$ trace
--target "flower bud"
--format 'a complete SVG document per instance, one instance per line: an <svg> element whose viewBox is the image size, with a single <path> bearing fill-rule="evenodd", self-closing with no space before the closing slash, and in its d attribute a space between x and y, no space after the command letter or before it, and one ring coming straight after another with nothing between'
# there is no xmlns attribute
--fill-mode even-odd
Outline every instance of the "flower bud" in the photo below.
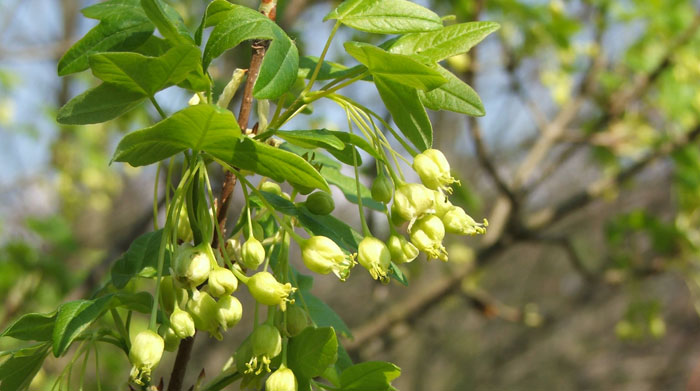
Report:
<svg viewBox="0 0 700 391"><path fill-rule="evenodd" d="M307 268L314 272L321 274L327 274L332 271L341 281L345 281L349 275L351 270L355 263L351 255L346 255L338 245L334 241L327 237L323 236L313 236L301 244L302 259Z"/></svg>
<svg viewBox="0 0 700 391"><path fill-rule="evenodd" d="M226 254L230 260L240 259L241 255L241 245L238 240L233 238L229 238L225 243L225 248Z"/></svg>
<svg viewBox="0 0 700 391"><path fill-rule="evenodd" d="M195 333L195 323L191 315L187 312L182 310L178 307L176 307L170 317L170 321L171 327L176 336L181 339L192 337Z"/></svg>
<svg viewBox="0 0 700 391"><path fill-rule="evenodd" d="M131 379L136 383L142 385L148 383L150 379L151 370L158 365L164 350L164 341L162 337L156 333L150 330L144 330L137 334L132 342L129 354L129 359L133 366L131 373Z"/></svg>
<svg viewBox="0 0 700 391"><path fill-rule="evenodd" d="M288 335L292 337L296 336L302 332L305 328L309 326L309 321L305 310L300 307L296 305L292 305L287 308L286 315L286 330Z"/></svg>
<svg viewBox="0 0 700 391"><path fill-rule="evenodd" d="M274 182L268 181L266 181L261 184L260 189L260 190L280 196L282 195L282 191L280 185Z"/></svg>
<svg viewBox="0 0 700 391"><path fill-rule="evenodd" d="M429 149L414 157L413 168L418 174L423 184L428 188L435 190L441 189L451 194L452 190L449 186L453 183L458 182L451 176L449 163L442 152L436 149Z"/></svg>
<svg viewBox="0 0 700 391"><path fill-rule="evenodd" d="M177 229L177 238L183 242L191 242L193 239L193 233L190 224L186 207L182 206L180 210Z"/></svg>
<svg viewBox="0 0 700 391"><path fill-rule="evenodd" d="M229 295L220 298L217 303L217 320L221 328L225 330L234 326L241 320L243 310L240 301L236 298Z"/></svg>
<svg viewBox="0 0 700 391"><path fill-rule="evenodd" d="M417 220L411 229L410 236L411 241L419 250L424 252L428 255L428 259L439 259L443 261L447 261L447 252L442 244L442 241L445 235L445 229L441 220L436 215L427 215Z"/></svg>
<svg viewBox="0 0 700 391"><path fill-rule="evenodd" d="M445 227L446 232L464 235L471 235L484 234L486 231L485 227L489 224L485 219L483 224L479 224L460 207L452 206L444 215L441 219Z"/></svg>
<svg viewBox="0 0 700 391"><path fill-rule="evenodd" d="M370 236L363 239L359 244L358 249L358 262L369 271L373 279L379 280L383 283L389 283L388 271L391 261L391 255L389 250L385 243L378 239Z"/></svg>
<svg viewBox="0 0 700 391"><path fill-rule="evenodd" d="M394 195L394 202L392 212L396 213L401 219L408 221L416 219L434 207L434 196L432 191L421 184L411 183L407 183L400 186L396 191Z"/></svg>
<svg viewBox="0 0 700 391"><path fill-rule="evenodd" d="M323 191L318 191L309 195L306 200L305 204L308 210L312 213L318 215L328 215L334 210L335 206L334 201L331 195Z"/></svg>
<svg viewBox="0 0 700 391"><path fill-rule="evenodd" d="M389 239L387 244L391 255L391 259L394 263L398 264L407 263L412 261L418 256L419 252L415 245L414 245L403 237L399 235L392 235Z"/></svg>
<svg viewBox="0 0 700 391"><path fill-rule="evenodd" d="M193 298L187 302L187 309L194 321L197 329L209 332L213 336L218 339L221 339L221 335L218 330L217 311L218 311L217 302L206 292L195 292Z"/></svg>
<svg viewBox="0 0 700 391"><path fill-rule="evenodd" d="M297 381L294 374L292 370L282 365L280 368L269 376L265 383L265 391L298 391L298 386Z"/></svg>
<svg viewBox="0 0 700 391"><path fill-rule="evenodd" d="M176 288L173 283L172 276L164 276L161 280L159 293L161 301L163 304L163 308L168 312L172 312L174 308L177 298Z"/></svg>
<svg viewBox="0 0 700 391"><path fill-rule="evenodd" d="M238 280L230 270L222 267L217 266L212 270L210 271L209 275L207 288L210 294L215 297L220 297L232 294L238 288Z"/></svg>
<svg viewBox="0 0 700 391"><path fill-rule="evenodd" d="M164 339L164 350L169 352L173 352L177 350L181 339L177 336L172 328L164 324L159 327L159 334L162 334Z"/></svg>
<svg viewBox="0 0 700 391"><path fill-rule="evenodd" d="M442 218L447 211L453 206L446 195L440 191L434 191L435 211L435 215Z"/></svg>
<svg viewBox="0 0 700 391"><path fill-rule="evenodd" d="M382 174L376 177L371 186L371 194L373 199L378 202L385 203L390 202L393 194L393 184L391 179Z"/></svg>
<svg viewBox="0 0 700 391"><path fill-rule="evenodd" d="M201 251L201 247L193 248L189 248L186 246L181 246L175 258L173 268L176 278L181 282L191 287L195 287L203 283L207 280L213 261L210 255L207 251Z"/></svg>
<svg viewBox="0 0 700 391"><path fill-rule="evenodd" d="M241 264L246 268L252 270L256 269L264 262L265 258L265 250L262 243L252 236L243 244L241 252Z"/></svg>
<svg viewBox="0 0 700 391"><path fill-rule="evenodd" d="M257 327L250 336L250 352L251 358L246 364L245 374L253 374L258 375L264 371L270 372L269 366L273 358L280 354L282 347L282 340L279 331L273 326L266 324L262 324ZM245 351L242 351L241 355L249 353ZM242 350L243 346L238 350Z"/></svg>
<svg viewBox="0 0 700 391"><path fill-rule="evenodd" d="M296 290L290 283L282 284L277 281L273 275L266 271L262 271L255 274L249 278L247 285L251 294L255 300L262 304L270 306L279 305L283 312L286 308L286 302L292 302L294 301L289 299L289 295Z"/></svg>

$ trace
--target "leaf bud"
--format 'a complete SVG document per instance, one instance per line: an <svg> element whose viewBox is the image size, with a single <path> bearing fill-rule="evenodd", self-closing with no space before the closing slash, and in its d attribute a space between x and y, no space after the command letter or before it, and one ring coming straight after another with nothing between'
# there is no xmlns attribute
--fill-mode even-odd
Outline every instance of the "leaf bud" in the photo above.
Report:
<svg viewBox="0 0 700 391"><path fill-rule="evenodd" d="M385 204L391 201L393 193L394 188L391 179L382 174L375 178L371 186L371 194L373 199L378 202L385 203Z"/></svg>
<svg viewBox="0 0 700 391"><path fill-rule="evenodd" d="M298 391L298 386L296 378L292 370L282 365L281 367L269 376L265 383L265 391Z"/></svg>
<svg viewBox="0 0 700 391"><path fill-rule="evenodd" d="M302 259L307 268L312 271L321 274L327 274L332 271L341 281L345 281L350 274L350 270L354 267L355 263L352 256L345 253L334 241L327 237L323 236L313 236L301 244Z"/></svg>
<svg viewBox="0 0 700 391"><path fill-rule="evenodd" d="M309 326L309 322L307 314L305 310L300 307L296 305L291 305L287 308L286 315L286 330L288 335L292 337L299 335L305 328Z"/></svg>
<svg viewBox="0 0 700 391"><path fill-rule="evenodd" d="M238 299L229 295L220 298L217 303L217 320L221 328L225 330L234 326L241 320L243 312L242 305Z"/></svg>
<svg viewBox="0 0 700 391"><path fill-rule="evenodd" d="M195 334L195 323L193 318L188 312L184 311L178 307L176 307L170 317L170 324L173 331L178 338L182 339L190 337Z"/></svg>
<svg viewBox="0 0 700 391"><path fill-rule="evenodd" d="M255 274L248 280L247 285L251 294L255 300L262 304L270 306L279 305L283 312L286 308L286 302L292 302L294 301L289 299L289 295L296 290L290 283L283 284L278 282L273 275L266 271L262 271Z"/></svg>
<svg viewBox="0 0 700 391"><path fill-rule="evenodd" d="M428 149L414 157L413 168L418 174L423 184L427 187L433 190L441 189L449 193L453 192L449 186L457 181L451 176L449 163L442 152L436 149Z"/></svg>
<svg viewBox="0 0 700 391"><path fill-rule="evenodd" d="M485 219L483 224L478 223L460 207L452 206L444 215L441 219L445 227L446 232L463 235L471 235L484 234L486 231L485 227L489 224Z"/></svg>
<svg viewBox="0 0 700 391"><path fill-rule="evenodd" d="M445 233L445 229L441 220L436 215L426 215L416 221L411 230L410 235L411 242L421 251L425 252L428 256L428 259L439 259L443 261L447 261L447 252L442 243Z"/></svg>
<svg viewBox="0 0 700 391"><path fill-rule="evenodd" d="M418 256L419 252L415 245L410 242L400 235L391 235L387 244L391 255L391 259L394 263L399 264L411 262Z"/></svg>
<svg viewBox="0 0 700 391"><path fill-rule="evenodd" d="M378 280L385 284L389 282L388 271L391 261L391 255L389 249L384 242L374 237L368 236L363 239L359 244L358 249L358 262L369 271L373 279Z"/></svg>
<svg viewBox="0 0 700 391"><path fill-rule="evenodd" d="M153 368L158 365L162 356L164 349L164 341L162 337L153 331L149 330L145 330L138 333L132 342L129 354L129 359L133 367L131 371L131 380L138 384L143 385L150 382L150 375Z"/></svg>
<svg viewBox="0 0 700 391"><path fill-rule="evenodd" d="M238 288L238 281L234 274L228 269L217 266L212 270L210 271L207 286L207 288L210 294L215 297L220 297L232 294Z"/></svg>
<svg viewBox="0 0 700 391"><path fill-rule="evenodd" d="M406 183L399 186L394 195L394 202L392 208L392 212L397 214L397 216L406 221L410 221L416 219L430 210L434 207L434 196L432 191L423 185L414 183Z"/></svg>
<svg viewBox="0 0 700 391"><path fill-rule="evenodd" d="M241 253L241 264L246 268L252 270L256 269L264 262L265 258L265 250L261 242L254 237L250 237L242 246Z"/></svg>
<svg viewBox="0 0 700 391"><path fill-rule="evenodd" d="M328 215L334 210L335 206L334 201L331 195L323 191L318 191L309 195L306 200L305 204L307 208L312 213L318 215Z"/></svg>

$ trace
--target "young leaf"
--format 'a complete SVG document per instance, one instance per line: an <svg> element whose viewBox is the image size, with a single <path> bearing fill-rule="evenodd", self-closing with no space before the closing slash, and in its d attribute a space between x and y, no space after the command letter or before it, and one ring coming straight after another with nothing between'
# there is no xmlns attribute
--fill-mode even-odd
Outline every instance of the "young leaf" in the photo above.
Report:
<svg viewBox="0 0 700 391"><path fill-rule="evenodd" d="M344 391L359 390L366 391L386 391L392 389L391 382L400 375L400 369L392 363L375 361L370 361L353 365L342 372L340 376L341 388Z"/></svg>
<svg viewBox="0 0 700 391"><path fill-rule="evenodd" d="M418 92L422 102L426 107L432 110L446 110L473 116L481 116L485 115L485 110L482 102L478 95L471 87L456 76L442 67L438 67L439 72L449 81L437 88L427 92L421 91Z"/></svg>
<svg viewBox="0 0 700 391"><path fill-rule="evenodd" d="M0 391L20 391L27 390L32 381L41 367L49 351L49 344L44 343L16 351L5 361L0 366Z"/></svg>
<svg viewBox="0 0 700 391"><path fill-rule="evenodd" d="M259 99L273 99L287 91L297 78L299 57L297 49L293 42L279 26L259 12L243 6L237 5L222 6L218 2L216 7L222 11L211 15L217 22L204 50L203 65L205 70L213 59L219 56L225 51L238 45L245 40L258 39L272 40L269 48L261 66L258 78L254 87L254 96ZM208 18L207 25L211 22ZM230 8L229 12L224 10Z"/></svg>
<svg viewBox="0 0 700 391"><path fill-rule="evenodd" d="M334 364L337 359L338 342L333 328L329 327L323 327L319 328L307 327L303 332L289 341L287 358L289 367L294 373L307 378L313 378L322 374L327 367Z"/></svg>
<svg viewBox="0 0 700 391"><path fill-rule="evenodd" d="M154 26L149 20L140 6L138 0L112 0L94 5L83 10L84 16L99 19L100 23L88 32L65 53L58 63L58 75L62 76L88 69L88 57L95 53L110 51L126 51L137 48L151 36L154 30Z"/></svg>
<svg viewBox="0 0 700 391"><path fill-rule="evenodd" d="M323 20L335 19L344 24L355 29L372 33L395 34L436 30L442 28L442 21L439 16L430 10L412 2L404 0L347 0L326 16Z"/></svg>
<svg viewBox="0 0 700 391"><path fill-rule="evenodd" d="M447 81L439 72L421 63L406 55L390 53L382 49L372 45L358 42L346 42L344 46L347 52L358 61L367 67L372 75L376 78L378 77L408 86L415 89L426 90L431 90L438 87Z"/></svg>
<svg viewBox="0 0 700 391"><path fill-rule="evenodd" d="M151 97L157 92L170 85L176 84L184 80L190 72L201 70L199 49L192 45L180 45L172 48L160 57L147 57L140 54L124 52L96 54L90 57L89 62L94 75L104 81Z"/></svg>
<svg viewBox="0 0 700 391"><path fill-rule="evenodd" d="M326 304L307 290L302 290L296 293L297 295L301 295L311 318L318 327L331 327L342 335L351 338L352 334L349 328L338 314Z"/></svg>
<svg viewBox="0 0 700 391"><path fill-rule="evenodd" d="M401 37L391 45L389 51L393 53L409 55L414 54L418 54L435 62L441 61L449 57L465 53L491 33L499 28L499 24L492 22L470 22L447 26L439 30L420 33L407 34Z"/></svg>
<svg viewBox="0 0 700 391"><path fill-rule="evenodd" d="M133 277L143 277L148 278L156 276L158 257L162 233L162 229L156 231L150 232L140 236L132 242L128 249L115 263L111 270L111 280L114 286L118 289L124 288ZM169 253L166 250L163 271L164 275L169 275Z"/></svg>
<svg viewBox="0 0 700 391"><path fill-rule="evenodd" d="M336 168L323 166L320 170L321 174L329 184L334 185L342 191L348 201L357 204L358 199L357 195L355 178L344 175ZM362 184L360 184L360 194L362 198L363 206L379 211L383 211L386 209L383 203L378 202L372 199L370 190Z"/></svg>
<svg viewBox="0 0 700 391"><path fill-rule="evenodd" d="M252 171L280 182L286 180L292 185L315 188L329 192L330 190L326 182L316 169L305 160L293 153L279 149L249 138L243 137L237 141L233 147L216 148L204 149L209 153L235 167Z"/></svg>
<svg viewBox="0 0 700 391"><path fill-rule="evenodd" d="M126 162L134 166L140 166L154 163L188 149L196 151L204 150L216 156L231 152L242 134L235 118L231 112L212 105L201 104L188 107L174 114L170 117L150 127L130 133L124 137L118 145L113 158L113 161Z"/></svg>
<svg viewBox="0 0 700 391"><path fill-rule="evenodd" d="M432 146L432 126L430 120L420 99L417 90L391 80L375 76L375 85L382 99L397 125L403 134L422 152Z"/></svg>
<svg viewBox="0 0 700 391"><path fill-rule="evenodd" d="M405 286L408 286L408 281L407 279L399 267L393 262L391 262L389 269L389 274L390 278L392 278L396 280L400 283Z"/></svg>
<svg viewBox="0 0 700 391"><path fill-rule="evenodd" d="M146 97L143 93L136 92L120 86L107 83L102 84L83 93L73 98L65 105L59 109L57 116L57 121L62 124L74 124L78 125L100 123L113 119L129 111L134 108L143 101Z"/></svg>
<svg viewBox="0 0 700 391"><path fill-rule="evenodd" d="M159 0L141 0L141 5L148 17L158 29L163 37L176 44L193 44L194 42L181 17L173 8Z"/></svg>
<svg viewBox="0 0 700 391"><path fill-rule="evenodd" d="M337 150L341 150L345 148L345 143L326 129L315 129L311 130L306 130L276 131L274 135L286 141L304 148L308 148L312 149L317 147L326 148L330 147Z"/></svg>
<svg viewBox="0 0 700 391"><path fill-rule="evenodd" d="M64 353L78 336L106 311L110 309L122 306L136 311L145 313L149 312L152 304L152 297L149 293L143 292L138 293L119 293L106 295L93 300L79 300L66 303L59 308L52 336L53 346L53 353L57 358Z"/></svg>
<svg viewBox="0 0 700 391"><path fill-rule="evenodd" d="M52 332L57 314L54 312L47 314L32 313L23 315L5 330L0 336L1 337L9 337L21 340L32 341L50 341L52 337Z"/></svg>

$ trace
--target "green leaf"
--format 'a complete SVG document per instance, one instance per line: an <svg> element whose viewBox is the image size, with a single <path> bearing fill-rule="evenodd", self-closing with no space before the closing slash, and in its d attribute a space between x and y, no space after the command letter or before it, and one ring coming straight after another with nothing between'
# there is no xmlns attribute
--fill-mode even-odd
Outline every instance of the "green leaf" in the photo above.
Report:
<svg viewBox="0 0 700 391"><path fill-rule="evenodd" d="M384 391L392 389L391 382L400 375L400 369L392 363L376 361L370 361L353 365L342 372L340 376L341 388L344 391L359 390L366 391Z"/></svg>
<svg viewBox="0 0 700 391"><path fill-rule="evenodd" d="M286 142L281 144L279 148L284 150L289 151L299 156L308 157L310 162L314 165L320 165L332 167L340 169L342 165L339 162L324 154L313 150L297 146L290 143Z"/></svg>
<svg viewBox="0 0 700 391"><path fill-rule="evenodd" d="M114 264L111 270L111 280L114 286L118 289L124 288L132 278L139 277L150 278L156 276L159 251L160 247L162 234L163 230L161 229L140 236L132 242L128 249ZM170 257L168 251L166 251L164 261L163 274L168 276Z"/></svg>
<svg viewBox="0 0 700 391"><path fill-rule="evenodd" d="M49 351L49 344L44 343L16 351L5 361L0 366L0 391L22 391L27 389L41 367Z"/></svg>
<svg viewBox="0 0 700 391"><path fill-rule="evenodd" d="M422 90L431 90L438 87L447 81L439 72L419 62L407 55L390 53L382 49L372 45L358 42L346 42L344 46L347 52L359 62L366 66L371 74L376 78L379 77L417 89Z"/></svg>
<svg viewBox="0 0 700 391"><path fill-rule="evenodd" d="M76 125L100 123L113 119L133 109L147 97L141 93L132 91L121 86L115 85L108 83L104 83L96 87L88 90L72 99L65 105L59 109L57 116L57 121L62 124L72 124Z"/></svg>
<svg viewBox="0 0 700 391"><path fill-rule="evenodd" d="M365 68L360 65L350 68L349 68L342 64L328 61L324 61L317 76L317 80L330 80L342 77L354 72L358 72L358 68ZM299 63L298 77L309 79L318 63L318 57L310 56L302 56Z"/></svg>
<svg viewBox="0 0 700 391"><path fill-rule="evenodd" d="M432 110L446 110L473 116L481 116L485 115L485 110L482 102L479 96L471 87L456 76L442 67L438 67L438 69L448 81L441 86L428 92L420 91L418 93L423 104L428 108Z"/></svg>
<svg viewBox="0 0 700 391"><path fill-rule="evenodd" d="M459 54L465 53L491 33L500 27L497 23L491 22L470 22L460 24L450 25L436 31L408 34L402 36L390 47L389 51L393 53L409 55L414 54L418 54L431 60L437 62Z"/></svg>
<svg viewBox="0 0 700 391"><path fill-rule="evenodd" d="M151 36L154 30L154 26L149 20L140 6L138 0L113 0L94 5L83 10L84 16L99 19L100 23L88 32L65 53L58 63L58 75L62 76L88 69L88 57L96 53L110 51L127 51L137 48Z"/></svg>
<svg viewBox="0 0 700 391"><path fill-rule="evenodd" d="M293 41L279 28L274 28L273 32L275 36L265 54L253 91L253 96L258 99L273 99L283 95L293 85L297 78L298 74L299 57L298 50Z"/></svg>
<svg viewBox="0 0 700 391"><path fill-rule="evenodd" d="M297 336L289 340L287 360L289 367L293 370L295 374L308 378L313 378L322 374L328 366L333 365L337 358L338 342L333 328L329 327L316 328L308 327Z"/></svg>
<svg viewBox="0 0 700 391"><path fill-rule="evenodd" d="M141 0L141 5L148 17L158 29L162 36L174 43L179 44L192 44L195 42L190 35L188 30L179 14L173 8L159 0Z"/></svg>
<svg viewBox="0 0 700 391"><path fill-rule="evenodd" d="M353 145L363 150L369 154L375 159L381 161L385 161L384 157L378 153L376 149L371 145L363 138L355 134L341 131L330 131L331 134L338 138L342 141L347 144Z"/></svg>
<svg viewBox="0 0 700 391"><path fill-rule="evenodd" d="M401 270L398 265L397 265L393 262L391 262L389 269L389 274L390 278L393 278L403 285L408 287L408 281L407 279Z"/></svg>
<svg viewBox="0 0 700 391"><path fill-rule="evenodd" d="M292 185L315 188L330 192L328 185L318 171L305 160L295 154L243 136L231 148L227 145L216 150L204 149L209 153L239 169L249 170L279 182L286 180Z"/></svg>
<svg viewBox="0 0 700 391"><path fill-rule="evenodd" d="M134 293L121 293L109 294L93 300L79 300L66 303L59 307L52 338L53 344L53 354L57 357L65 353L75 339L107 310L122 306L129 309L144 313L149 313L152 305L152 296L146 292Z"/></svg>
<svg viewBox="0 0 700 391"><path fill-rule="evenodd" d="M299 305L305 305L309 312L311 318L318 327L331 327L342 335L351 338L352 334L349 328L338 314L326 304L307 290L301 290L296 293L297 296L301 295L304 303ZM300 304L303 301L299 300Z"/></svg>
<svg viewBox="0 0 700 391"><path fill-rule="evenodd" d="M149 57L134 53L125 52L96 54L89 58L90 67L96 77L104 81L151 97L157 92L171 85L181 82L193 71L201 70L199 49L192 45L181 45L172 48L160 57Z"/></svg>
<svg viewBox="0 0 700 391"><path fill-rule="evenodd" d="M316 235L323 235L328 237L337 243L342 248L348 252L353 253L357 252L357 247L359 243L364 237L347 224L330 215L316 215L310 212L304 206L300 206L298 219L301 225L309 229Z"/></svg>
<svg viewBox="0 0 700 391"><path fill-rule="evenodd" d="M21 340L32 341L50 341L52 337L52 332L56 316L56 312L47 314L31 313L23 315L5 330L0 336L1 337L9 337Z"/></svg>
<svg viewBox="0 0 700 391"><path fill-rule="evenodd" d="M234 149L241 134L237 121L231 112L212 105L201 104L188 107L174 114L170 117L148 128L133 132L124 137L118 145L113 158L113 161L126 162L134 166L140 166L154 163L188 149L196 151L204 150L216 156L230 154Z"/></svg>
<svg viewBox="0 0 700 391"><path fill-rule="evenodd" d="M397 125L403 134L422 152L432 146L432 125L418 94L417 90L391 80L380 77L375 77L375 85L382 99Z"/></svg>
<svg viewBox="0 0 700 391"><path fill-rule="evenodd" d="M348 26L358 30L374 33L393 34L436 30L442 28L442 21L439 16L430 10L412 2L404 0L347 0L326 16L324 20L335 19Z"/></svg>
<svg viewBox="0 0 700 391"><path fill-rule="evenodd" d="M328 183L337 187L342 191L348 201L357 204L358 199L357 195L355 178L344 175L338 169L331 167L322 167L320 171L321 175L325 178ZM360 186L360 193L362 200L363 206L379 211L383 211L386 209L384 204L373 200L369 189L361 183Z"/></svg>
<svg viewBox="0 0 700 391"><path fill-rule="evenodd" d="M329 147L338 150L343 150L345 147L345 143L326 129L314 129L312 130L305 130L275 131L274 135L286 141L299 146L312 149L318 147L325 148Z"/></svg>
<svg viewBox="0 0 700 391"><path fill-rule="evenodd" d="M299 212L295 204L292 202L275 194L263 191L261 193L265 199L276 211L292 216L298 216ZM261 203L260 206L265 205ZM251 202L253 199L251 196Z"/></svg>
<svg viewBox="0 0 700 391"><path fill-rule="evenodd" d="M273 99L287 91L296 80L298 71L298 51L293 42L279 26L259 12L240 5L232 5L225 6L218 2L215 9L220 11L208 17L207 26L213 18L217 22L204 50L203 66L206 69L213 59L217 57L227 50L235 47L245 40L258 39L272 40L262 63L254 89L254 96L259 99ZM226 11L226 7L231 9Z"/></svg>

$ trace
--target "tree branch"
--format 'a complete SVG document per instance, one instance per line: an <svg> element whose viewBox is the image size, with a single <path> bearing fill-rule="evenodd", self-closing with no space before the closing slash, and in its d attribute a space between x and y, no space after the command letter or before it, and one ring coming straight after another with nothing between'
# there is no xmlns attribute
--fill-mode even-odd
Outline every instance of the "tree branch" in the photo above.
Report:
<svg viewBox="0 0 700 391"><path fill-rule="evenodd" d="M242 131L246 132L252 107L253 98L252 93L268 43L268 41L255 40L252 45L253 54L251 60L238 119L239 125ZM181 341L171 375L167 391L181 391L184 378L196 335ZM223 236L225 233L226 216L236 182L236 177L227 170L217 206L217 220ZM277 0L261 0L260 12L272 20L275 20ZM213 235L213 247L218 247L218 235Z"/></svg>

